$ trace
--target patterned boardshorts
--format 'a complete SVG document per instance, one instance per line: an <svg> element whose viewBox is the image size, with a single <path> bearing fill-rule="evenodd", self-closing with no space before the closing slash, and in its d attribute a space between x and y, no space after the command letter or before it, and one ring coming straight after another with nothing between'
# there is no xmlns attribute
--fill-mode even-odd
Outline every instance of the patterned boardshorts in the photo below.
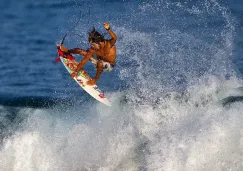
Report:
<svg viewBox="0 0 243 171"><path fill-rule="evenodd" d="M94 55L90 58L90 60L94 65L95 68L97 66L97 62L100 61L104 62L103 63L103 71L106 72L111 72L113 70L113 66L108 62L104 61L98 58L100 57L98 56L96 54Z"/></svg>

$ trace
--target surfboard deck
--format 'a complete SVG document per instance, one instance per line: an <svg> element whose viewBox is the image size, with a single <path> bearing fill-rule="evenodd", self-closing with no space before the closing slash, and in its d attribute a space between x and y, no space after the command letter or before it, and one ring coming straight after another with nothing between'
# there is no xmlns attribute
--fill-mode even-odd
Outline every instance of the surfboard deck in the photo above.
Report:
<svg viewBox="0 0 243 171"><path fill-rule="evenodd" d="M89 94L94 98L104 104L108 106L112 106L111 105L109 101L105 96L103 92L101 91L97 85L93 85L91 86L86 84L86 82L90 80L91 78L87 72L83 69L82 69L78 72L78 76L73 79ZM72 55L68 54L66 54L60 50L59 45L57 45L57 49L59 58L67 70L70 74L77 68L78 63Z"/></svg>

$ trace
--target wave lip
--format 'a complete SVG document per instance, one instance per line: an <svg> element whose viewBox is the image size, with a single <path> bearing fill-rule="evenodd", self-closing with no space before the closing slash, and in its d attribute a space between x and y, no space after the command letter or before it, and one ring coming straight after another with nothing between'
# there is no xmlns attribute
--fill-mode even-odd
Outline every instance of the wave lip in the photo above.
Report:
<svg viewBox="0 0 243 171"><path fill-rule="evenodd" d="M72 105L72 100L68 99L64 99L49 97L31 96L24 96L22 97L5 97L0 99L0 105L11 107L19 107L36 108L51 108L59 104L64 104L68 106Z"/></svg>

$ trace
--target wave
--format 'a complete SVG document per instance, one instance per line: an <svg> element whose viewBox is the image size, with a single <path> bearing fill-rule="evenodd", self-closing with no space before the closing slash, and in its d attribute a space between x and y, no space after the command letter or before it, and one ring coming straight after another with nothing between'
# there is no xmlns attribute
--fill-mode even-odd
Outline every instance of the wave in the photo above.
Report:
<svg viewBox="0 0 243 171"><path fill-rule="evenodd" d="M227 106L232 104L233 103L239 102L243 102L243 96L230 96L222 100L222 102L223 106Z"/></svg>
<svg viewBox="0 0 243 171"><path fill-rule="evenodd" d="M49 97L31 96L13 97L4 95L0 100L0 105L4 106L15 107L22 107L38 109L45 108L52 108L57 105L63 104L63 105L71 106L73 102L72 99L65 99Z"/></svg>
<svg viewBox="0 0 243 171"><path fill-rule="evenodd" d="M169 93L166 95L160 94L160 99L153 103L141 99L138 102L139 96L134 96L133 91L123 91L110 94L113 107L109 108L99 103L88 102L84 105L74 105L65 110L57 105L53 108L43 109L18 108L10 107L14 112L9 112L9 116L15 115L17 119L13 119L12 125L19 125L15 128L11 127L7 130L13 130L11 134L4 128L5 136L2 141L0 169L7 165L9 171L18 168L18 170L33 170L33 168L44 170L59 170L63 171L70 170L148 170L212 170L217 165L218 170L227 169L240 170L242 157L240 152L243 148L240 146L236 146L241 140L240 130L243 129L242 124L243 118L241 112L243 108L242 101L232 103L226 107L222 100L231 98L233 96L243 96L242 87L241 89L242 82L236 78L232 78L228 80L221 80L214 76L207 80L189 87L184 93L174 92ZM2 123L6 123L6 116L5 119ZM1 108L6 110L6 106Z"/></svg>
<svg viewBox="0 0 243 171"><path fill-rule="evenodd" d="M128 171L145 170L184 171L229 170L242 171L242 132L243 128L242 103L242 80L237 77L231 65L230 57L233 50L234 22L226 8L222 7L215 1L205 1L201 3L178 3L157 0L152 3L143 1L131 19L117 24L115 28L120 37L118 55L122 56L119 66L119 78L126 83L126 90L108 93L107 97L112 101L112 107L108 108L100 103L94 103L94 99L87 101L87 97L80 101L75 97L70 100L64 101L35 97L33 102L29 97L23 100L19 99L6 99L1 102L1 125L11 125L2 129L0 168L7 171L18 170L66 171L71 170L124 170ZM219 22L219 27L208 28L207 19ZM184 22L182 16L186 16L192 19ZM113 19L120 21L120 17Z"/></svg>

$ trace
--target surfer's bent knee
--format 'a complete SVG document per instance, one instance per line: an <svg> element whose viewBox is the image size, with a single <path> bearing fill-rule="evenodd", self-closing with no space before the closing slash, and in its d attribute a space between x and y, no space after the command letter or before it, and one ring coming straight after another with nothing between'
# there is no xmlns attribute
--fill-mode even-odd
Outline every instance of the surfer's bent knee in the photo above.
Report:
<svg viewBox="0 0 243 171"><path fill-rule="evenodd" d="M103 65L103 62L102 61L98 61L97 63L97 67L101 67L102 69Z"/></svg>
<svg viewBox="0 0 243 171"><path fill-rule="evenodd" d="M102 61L98 61L97 64L96 68L97 66L97 70L103 70L103 62Z"/></svg>

